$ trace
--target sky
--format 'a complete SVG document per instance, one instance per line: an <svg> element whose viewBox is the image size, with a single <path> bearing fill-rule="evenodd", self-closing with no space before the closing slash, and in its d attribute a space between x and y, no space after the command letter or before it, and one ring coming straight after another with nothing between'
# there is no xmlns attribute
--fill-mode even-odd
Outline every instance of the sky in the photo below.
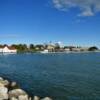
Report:
<svg viewBox="0 0 100 100"><path fill-rule="evenodd" d="M48 43L49 41L54 42L54 43L59 41L61 42L65 45L69 45L86 46L99 46L100 48L100 0L0 0L0 44L17 44L22 43L31 44L29 43L37 44Z"/></svg>

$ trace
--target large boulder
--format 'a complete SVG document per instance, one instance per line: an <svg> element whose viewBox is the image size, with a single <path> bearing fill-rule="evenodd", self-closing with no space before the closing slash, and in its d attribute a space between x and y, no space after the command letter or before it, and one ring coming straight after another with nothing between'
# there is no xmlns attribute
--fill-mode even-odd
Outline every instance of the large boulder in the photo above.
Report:
<svg viewBox="0 0 100 100"><path fill-rule="evenodd" d="M24 90L20 89L15 89L10 91L9 92L9 98L16 97L14 98L18 98L20 96L26 96L27 94Z"/></svg>
<svg viewBox="0 0 100 100"><path fill-rule="evenodd" d="M0 89L0 100L7 100L8 98L8 89L5 87L1 86Z"/></svg>

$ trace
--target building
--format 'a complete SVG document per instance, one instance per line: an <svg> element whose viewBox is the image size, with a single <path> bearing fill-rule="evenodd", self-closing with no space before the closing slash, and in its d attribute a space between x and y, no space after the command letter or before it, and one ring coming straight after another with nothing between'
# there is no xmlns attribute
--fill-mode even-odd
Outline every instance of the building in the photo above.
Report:
<svg viewBox="0 0 100 100"><path fill-rule="evenodd" d="M81 50L81 48L79 48L75 47L77 48L72 48L72 51L76 52L80 52Z"/></svg>
<svg viewBox="0 0 100 100"><path fill-rule="evenodd" d="M17 51L18 50L14 48L9 46L4 46L0 47L0 53L16 53Z"/></svg>
<svg viewBox="0 0 100 100"><path fill-rule="evenodd" d="M50 52L53 52L55 50L55 46L53 45L47 45L46 49Z"/></svg>
<svg viewBox="0 0 100 100"><path fill-rule="evenodd" d="M69 52L70 50L70 48L66 48L65 47L64 52Z"/></svg>
<svg viewBox="0 0 100 100"><path fill-rule="evenodd" d="M81 51L88 51L89 47L83 47L82 46Z"/></svg>

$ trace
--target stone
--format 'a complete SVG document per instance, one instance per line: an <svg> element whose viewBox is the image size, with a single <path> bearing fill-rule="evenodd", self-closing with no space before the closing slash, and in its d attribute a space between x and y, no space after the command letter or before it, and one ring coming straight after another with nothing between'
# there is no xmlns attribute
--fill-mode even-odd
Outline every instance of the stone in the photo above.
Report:
<svg viewBox="0 0 100 100"><path fill-rule="evenodd" d="M28 95L20 95L18 98L18 100L28 100Z"/></svg>
<svg viewBox="0 0 100 100"><path fill-rule="evenodd" d="M29 100L32 100L31 96L30 98L29 96Z"/></svg>
<svg viewBox="0 0 100 100"><path fill-rule="evenodd" d="M40 100L53 100L51 98L47 97L44 98Z"/></svg>
<svg viewBox="0 0 100 100"><path fill-rule="evenodd" d="M1 76L0 79L1 80L3 81L3 78Z"/></svg>
<svg viewBox="0 0 100 100"><path fill-rule="evenodd" d="M34 96L34 99L32 100L39 100L41 99L37 96Z"/></svg>
<svg viewBox="0 0 100 100"><path fill-rule="evenodd" d="M11 85L11 87L16 87L17 83L16 82L12 82Z"/></svg>
<svg viewBox="0 0 100 100"><path fill-rule="evenodd" d="M19 97L21 95L27 95L25 91L21 89L16 89L9 91L9 95L10 99L12 97Z"/></svg>
<svg viewBox="0 0 100 100"><path fill-rule="evenodd" d="M8 91L9 90L5 87L0 87L0 93L7 93Z"/></svg>
<svg viewBox="0 0 100 100"><path fill-rule="evenodd" d="M17 98L13 97L9 100L19 100Z"/></svg>
<svg viewBox="0 0 100 100"><path fill-rule="evenodd" d="M4 84L0 83L0 87L4 87Z"/></svg>
<svg viewBox="0 0 100 100"><path fill-rule="evenodd" d="M9 81L7 80L0 80L0 83L3 84L5 85L3 86L8 86L9 85Z"/></svg>
<svg viewBox="0 0 100 100"><path fill-rule="evenodd" d="M8 99L8 89L5 87L0 87L0 100L3 100Z"/></svg>

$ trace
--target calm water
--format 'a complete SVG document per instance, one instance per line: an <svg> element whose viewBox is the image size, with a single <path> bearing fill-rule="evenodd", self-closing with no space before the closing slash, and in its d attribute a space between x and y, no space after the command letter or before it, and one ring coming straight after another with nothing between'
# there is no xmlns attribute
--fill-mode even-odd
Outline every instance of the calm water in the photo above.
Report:
<svg viewBox="0 0 100 100"><path fill-rule="evenodd" d="M0 55L0 76L2 76L15 81L25 90L32 95L37 95L42 97L46 96L50 96L51 97L55 100L100 100L100 53L86 53L80 54L82 53L79 53L75 54L16 54L4 55Z"/></svg>

